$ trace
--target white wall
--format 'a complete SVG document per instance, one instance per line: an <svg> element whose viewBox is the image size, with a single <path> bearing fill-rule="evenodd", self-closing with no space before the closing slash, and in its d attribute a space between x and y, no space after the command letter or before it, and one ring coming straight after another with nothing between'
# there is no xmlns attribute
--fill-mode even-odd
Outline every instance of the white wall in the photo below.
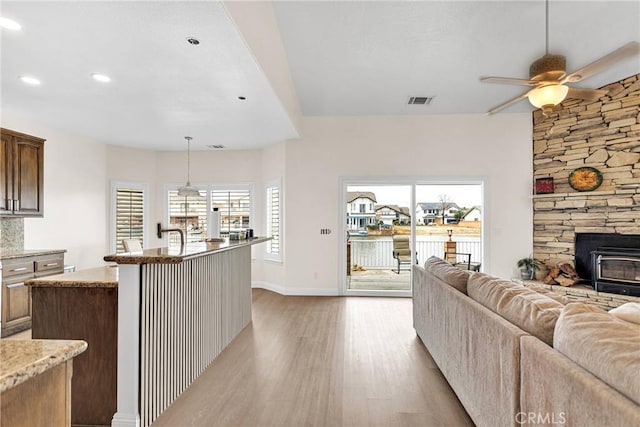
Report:
<svg viewBox="0 0 640 427"><path fill-rule="evenodd" d="M427 179L484 177L486 183L485 216L487 247L485 266L490 273L509 278L517 259L530 253L532 245L531 172L531 116L527 114L506 114L488 117L477 115L417 117L303 118L301 139L283 142L261 150L233 151L197 151L193 153L191 179L194 184L253 184L255 189L254 224L257 234L264 234L264 190L266 182L282 176L284 201L283 236L284 263L263 261L264 249L259 245L254 250L254 281L281 292L331 294L338 293L343 261L338 256L342 235L340 230L344 207L340 205L340 179L348 177L421 177ZM165 223L164 194L167 184L183 184L186 180L186 152L155 152L103 145L62 131L3 117L3 127L48 138L45 144L45 218L25 220L25 248L67 248L67 262L82 268L102 265L102 258L108 251L109 180L147 182L150 186L149 247L163 246L163 241L153 238L156 222ZM331 228L332 235L319 235L319 228Z"/></svg>
<svg viewBox="0 0 640 427"><path fill-rule="evenodd" d="M282 293L286 292L284 286L286 282L287 256L287 248L285 242L287 231L286 221L287 187L287 181L285 176L286 166L286 144L282 142L262 149L262 185L259 191L261 195L261 213L258 219L260 225L257 231L259 235L266 235L265 193L267 184L277 179L281 179L281 201L283 208L281 222L282 226L280 248L282 256L282 262L276 262L264 259L266 245L258 245L254 251L256 258L252 266L252 272L254 279L254 286L259 286Z"/></svg>
<svg viewBox="0 0 640 427"><path fill-rule="evenodd" d="M106 186L106 146L70 133L3 115L2 120L3 127L45 138L44 167L44 218L25 218L25 237L24 241L26 249L66 249L65 263L75 265L78 269L104 265L102 258L107 252L107 212L108 192Z"/></svg>
<svg viewBox="0 0 640 427"><path fill-rule="evenodd" d="M157 197L158 191L156 180L156 151L108 145L107 150L106 165L109 191L107 203L108 213L108 233L111 229L111 210L113 209L110 190L112 181L147 185L148 190L147 199L147 205L148 209L146 217L145 233L146 237L145 247L158 247L160 242L156 237L156 223L161 221L161 216L156 213L163 207ZM107 235L107 243L109 246L111 235Z"/></svg>
<svg viewBox="0 0 640 427"><path fill-rule="evenodd" d="M340 206L340 177L411 177L438 178L485 177L485 200L486 238L488 250L485 256L485 268L491 273L506 278L510 277L516 260L532 250L531 172L532 168L531 114L504 114L489 117L480 115L401 117L303 118L302 139L286 143L286 177L287 181L286 230L287 265L285 286L295 293L309 291L320 293L336 293L343 263L338 256L342 235L340 228L344 207ZM319 228L329 228L334 231L329 235L319 235Z"/></svg>

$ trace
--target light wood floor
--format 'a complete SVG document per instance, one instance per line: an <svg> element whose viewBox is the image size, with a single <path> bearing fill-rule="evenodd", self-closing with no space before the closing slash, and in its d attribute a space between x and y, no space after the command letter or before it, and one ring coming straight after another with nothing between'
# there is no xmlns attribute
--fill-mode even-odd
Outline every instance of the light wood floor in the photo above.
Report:
<svg viewBox="0 0 640 427"><path fill-rule="evenodd" d="M253 321L191 386L153 425L160 426L414 426L465 426L473 424L412 328L412 300L403 298L328 297L287 297L256 288L253 292Z"/></svg>

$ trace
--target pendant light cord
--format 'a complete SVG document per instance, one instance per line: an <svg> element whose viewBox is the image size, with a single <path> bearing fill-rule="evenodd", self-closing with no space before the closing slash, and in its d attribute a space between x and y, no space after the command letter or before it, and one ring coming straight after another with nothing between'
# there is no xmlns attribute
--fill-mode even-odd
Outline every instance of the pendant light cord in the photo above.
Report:
<svg viewBox="0 0 640 427"><path fill-rule="evenodd" d="M545 39L545 54L548 54L549 38L549 0L546 0L545 5L546 3L545 12L545 26L546 30Z"/></svg>
<svg viewBox="0 0 640 427"><path fill-rule="evenodd" d="M190 184L190 142L192 138L193 137L186 136L185 139L187 140L188 144L188 177L187 182L189 186Z"/></svg>

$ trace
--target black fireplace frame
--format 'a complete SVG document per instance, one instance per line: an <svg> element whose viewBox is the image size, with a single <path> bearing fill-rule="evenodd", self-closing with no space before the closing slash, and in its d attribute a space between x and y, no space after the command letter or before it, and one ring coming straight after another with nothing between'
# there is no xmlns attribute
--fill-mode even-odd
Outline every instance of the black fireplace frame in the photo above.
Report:
<svg viewBox="0 0 640 427"><path fill-rule="evenodd" d="M575 254L575 268L578 275L581 279L581 282L595 287L593 283L593 273L592 256L591 252L596 251L600 248L605 247L611 247L627 249L636 249L640 250L640 235L632 234L602 233L576 233L574 242Z"/></svg>

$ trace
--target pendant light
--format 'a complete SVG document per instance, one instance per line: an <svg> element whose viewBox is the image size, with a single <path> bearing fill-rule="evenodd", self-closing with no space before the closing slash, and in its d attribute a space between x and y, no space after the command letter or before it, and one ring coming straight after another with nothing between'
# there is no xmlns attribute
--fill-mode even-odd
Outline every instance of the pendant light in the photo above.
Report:
<svg viewBox="0 0 640 427"><path fill-rule="evenodd" d="M185 197L200 197L199 190L195 187L191 185L190 178L190 143L193 138L189 136L183 137L187 140L188 148L187 176L187 180L186 185L182 186L178 190L178 195Z"/></svg>

